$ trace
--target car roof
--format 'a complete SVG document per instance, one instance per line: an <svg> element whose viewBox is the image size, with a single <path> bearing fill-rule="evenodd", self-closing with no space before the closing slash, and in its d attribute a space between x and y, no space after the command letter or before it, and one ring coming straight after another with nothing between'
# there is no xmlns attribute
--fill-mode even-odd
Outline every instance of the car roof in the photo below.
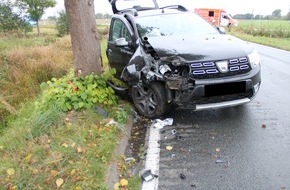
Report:
<svg viewBox="0 0 290 190"><path fill-rule="evenodd" d="M164 13L165 8L167 10L166 12L171 9L174 9L180 11L188 11L184 6L178 5L171 5L163 7L160 7L157 2L156 0L152 0L154 4L154 6L152 7L147 7L140 5L136 5L131 8L126 7L125 9L119 10L116 6L116 2L119 0L109 0L110 5L111 4L114 15L115 14L131 13L135 16L139 15L140 14L149 16L150 15L156 15L158 12L157 10L162 11L161 13L159 12L159 14ZM155 10L156 12L151 12ZM129 0L132 1L134 2L134 0Z"/></svg>
<svg viewBox="0 0 290 190"><path fill-rule="evenodd" d="M157 16L156 15L180 13L185 12L189 12L187 9L182 6L178 5L170 5L172 6L168 6L160 8L154 8L138 7L138 9L134 9L134 8L127 9L120 11L117 13L115 13L119 15L126 14L130 14L135 17L155 16Z"/></svg>

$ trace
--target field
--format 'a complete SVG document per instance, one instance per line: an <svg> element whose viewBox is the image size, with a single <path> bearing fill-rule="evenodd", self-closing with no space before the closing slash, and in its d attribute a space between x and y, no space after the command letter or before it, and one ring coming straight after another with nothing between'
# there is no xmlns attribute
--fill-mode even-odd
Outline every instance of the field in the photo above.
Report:
<svg viewBox="0 0 290 190"><path fill-rule="evenodd" d="M290 21L282 20L240 20L238 26L236 30L240 32L241 32L255 36L261 36L277 38L290 38Z"/></svg>
<svg viewBox="0 0 290 190"><path fill-rule="evenodd" d="M242 39L253 42L278 48L290 51L290 21L282 20L239 20L239 24L237 28L233 28L229 33Z"/></svg>

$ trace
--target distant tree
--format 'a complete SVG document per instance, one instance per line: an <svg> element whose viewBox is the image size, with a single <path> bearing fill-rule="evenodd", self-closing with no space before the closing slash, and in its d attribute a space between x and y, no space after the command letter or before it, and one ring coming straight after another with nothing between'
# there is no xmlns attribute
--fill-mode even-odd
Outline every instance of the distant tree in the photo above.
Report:
<svg viewBox="0 0 290 190"><path fill-rule="evenodd" d="M286 16L286 19L289 20L290 20L290 11L289 11Z"/></svg>
<svg viewBox="0 0 290 190"><path fill-rule="evenodd" d="M65 11L62 11L58 13L59 15L57 19L56 26L57 32L58 30L58 35L61 37L65 35L69 34L69 29L67 15Z"/></svg>
<svg viewBox="0 0 290 190"><path fill-rule="evenodd" d="M13 32L15 31L20 32L24 32L24 34L25 34L30 31L32 31L32 27L27 21L27 20L26 16L21 14L21 12L16 12L18 11L13 10L13 6L10 1L2 1L4 0L0 1L0 31L5 33L6 32Z"/></svg>
<svg viewBox="0 0 290 190"><path fill-rule="evenodd" d="M258 19L256 20L260 19L263 19L263 15L258 15L260 14L256 15L255 15L254 19Z"/></svg>
<svg viewBox="0 0 290 190"><path fill-rule="evenodd" d="M266 20L270 20L273 19L273 16L271 15L268 15L264 16L265 21Z"/></svg>
<svg viewBox="0 0 290 190"><path fill-rule="evenodd" d="M57 19L57 17L55 16L50 16L46 19L53 21L56 21Z"/></svg>
<svg viewBox="0 0 290 190"><path fill-rule="evenodd" d="M246 14L238 14L233 16L233 18L238 19L253 19L254 17L254 15L252 14L248 13Z"/></svg>
<svg viewBox="0 0 290 190"><path fill-rule="evenodd" d="M246 14L245 15L246 19L253 19L254 17L254 15L249 13L248 13Z"/></svg>
<svg viewBox="0 0 290 190"><path fill-rule="evenodd" d="M53 7L55 6L56 2L55 0L16 0L17 3L19 7L27 12L32 20L36 22L37 27L38 35L40 34L39 23L39 21L43 15L46 8Z"/></svg>
<svg viewBox="0 0 290 190"><path fill-rule="evenodd" d="M272 12L272 16L275 18L281 18L281 9L277 9Z"/></svg>
<svg viewBox="0 0 290 190"><path fill-rule="evenodd" d="M96 15L96 19L102 19L103 18L103 14L101 13L97 13Z"/></svg>
<svg viewBox="0 0 290 190"><path fill-rule="evenodd" d="M111 15L107 13L103 16L104 19L108 19L112 18L112 15Z"/></svg>

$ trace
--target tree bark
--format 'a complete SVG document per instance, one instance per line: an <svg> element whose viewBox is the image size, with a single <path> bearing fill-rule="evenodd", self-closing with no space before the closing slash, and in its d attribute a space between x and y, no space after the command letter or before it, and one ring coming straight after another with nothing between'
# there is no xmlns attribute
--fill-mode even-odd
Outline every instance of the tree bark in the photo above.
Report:
<svg viewBox="0 0 290 190"><path fill-rule="evenodd" d="M37 27L37 31L39 37L40 35L40 29L39 24L39 20L37 20L36 23Z"/></svg>
<svg viewBox="0 0 290 190"><path fill-rule="evenodd" d="M103 71L101 53L100 40L97 31L96 26L94 6L94 0L65 0L65 5L66 11L68 18L69 28L71 37L74 59L74 63L75 73L78 77L80 75L99 74Z"/></svg>

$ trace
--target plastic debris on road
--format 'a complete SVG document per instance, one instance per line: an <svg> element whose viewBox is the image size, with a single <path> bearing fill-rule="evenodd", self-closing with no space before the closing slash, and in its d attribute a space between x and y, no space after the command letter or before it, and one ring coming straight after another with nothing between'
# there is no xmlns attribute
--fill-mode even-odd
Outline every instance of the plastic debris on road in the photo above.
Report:
<svg viewBox="0 0 290 190"><path fill-rule="evenodd" d="M168 118L164 120L158 119L154 120L154 122L153 126L157 129L161 129L165 126L168 126L173 124L173 118Z"/></svg>
<svg viewBox="0 0 290 190"><path fill-rule="evenodd" d="M185 181L186 177L184 174L180 173L180 177L183 181L184 179Z"/></svg>
<svg viewBox="0 0 290 190"><path fill-rule="evenodd" d="M156 177L158 177L156 175L152 174L151 170L148 170L144 171L145 172L141 175L141 179L146 182L150 181Z"/></svg>

